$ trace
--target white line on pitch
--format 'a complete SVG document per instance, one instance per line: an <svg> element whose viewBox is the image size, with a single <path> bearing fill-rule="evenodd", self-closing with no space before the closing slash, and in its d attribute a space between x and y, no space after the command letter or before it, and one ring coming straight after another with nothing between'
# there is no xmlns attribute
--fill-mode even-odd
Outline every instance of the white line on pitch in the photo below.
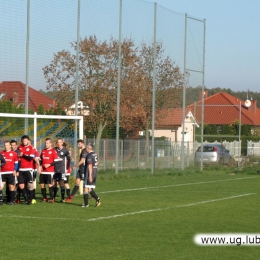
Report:
<svg viewBox="0 0 260 260"><path fill-rule="evenodd" d="M100 194L115 193L122 192L134 191L143 190L152 189L161 188L174 187L183 186L194 185L205 184L221 182L230 181L242 180L244 179L255 178L259 176L252 176L254 177L237 178L233 179L219 180L214 181L202 182L188 183L176 184L161 186L145 187L141 188L125 189L120 190L102 191L97 193Z"/></svg>
<svg viewBox="0 0 260 260"><path fill-rule="evenodd" d="M104 217L100 217L89 219L87 220L90 221L94 221L106 219L110 219L120 217L124 217L124 216L140 214L145 213L160 211L167 210L171 209L176 208L188 207L197 205L209 203L213 202L227 200L242 197L253 195L257 194L255 193L249 193L247 194L243 194L234 196L226 197L218 199L214 199L210 200L197 202L188 204L172 206L172 207L161 208L146 210L125 213L108 216Z"/></svg>
<svg viewBox="0 0 260 260"><path fill-rule="evenodd" d="M176 208L188 207L207 203L225 200L242 197L257 194L255 193L250 193L246 194L243 194L234 196L226 197L218 199L214 199L206 201L197 202L188 204L172 206L172 207L161 208L146 210L139 211L120 214L105 217L101 217L89 219L71 218L47 217L33 216L13 215L0 215L0 218L12 218L31 219L50 220L57 220L76 221L93 221L105 219L109 219L119 217L123 217L123 216L139 214L165 210Z"/></svg>

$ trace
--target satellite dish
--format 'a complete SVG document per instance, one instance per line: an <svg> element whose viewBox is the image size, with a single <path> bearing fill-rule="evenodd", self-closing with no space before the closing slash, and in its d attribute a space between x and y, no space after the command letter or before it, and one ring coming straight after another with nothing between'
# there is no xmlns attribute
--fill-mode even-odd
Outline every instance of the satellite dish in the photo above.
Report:
<svg viewBox="0 0 260 260"><path fill-rule="evenodd" d="M252 106L251 105L251 101L250 100L246 100L245 102L245 106L248 107Z"/></svg>

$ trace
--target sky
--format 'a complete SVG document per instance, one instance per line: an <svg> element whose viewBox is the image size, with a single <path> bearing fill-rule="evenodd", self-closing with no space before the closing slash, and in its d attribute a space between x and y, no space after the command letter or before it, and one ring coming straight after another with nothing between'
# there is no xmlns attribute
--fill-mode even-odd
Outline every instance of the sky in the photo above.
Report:
<svg viewBox="0 0 260 260"><path fill-rule="evenodd" d="M179 1L171 0L156 0L158 4L175 11L188 14L202 19L206 19L206 32L205 55L205 87L210 88L220 87L223 88L229 88L234 91L247 91L260 92L260 1L258 0L183 0Z"/></svg>
<svg viewBox="0 0 260 260"><path fill-rule="evenodd" d="M183 68L183 35L184 29L183 18L185 13L192 17L206 20L205 59L205 87L210 89L215 87L228 88L234 91L247 91L260 92L260 53L259 49L260 43L259 29L260 25L260 0L157 0L158 7L158 39L164 43L167 55L173 57L177 65ZM31 13L29 67L29 85L36 89L41 89L45 90L46 84L43 74L42 68L49 65L55 53L71 48L70 43L76 40L77 10L77 0L47 0L41 1L31 0ZM25 82L26 48L26 6L27 0L0 0L0 8L1 12L0 21L0 81L17 80ZM118 0L81 0L81 37L95 34L101 40L111 37L118 37ZM135 0L123 0L123 37L130 37L137 42L145 41L152 42L153 28L153 3L149 1ZM202 70L203 23L194 24L188 28L188 67L195 70ZM196 74L190 81L194 80L194 86L201 84L201 74Z"/></svg>

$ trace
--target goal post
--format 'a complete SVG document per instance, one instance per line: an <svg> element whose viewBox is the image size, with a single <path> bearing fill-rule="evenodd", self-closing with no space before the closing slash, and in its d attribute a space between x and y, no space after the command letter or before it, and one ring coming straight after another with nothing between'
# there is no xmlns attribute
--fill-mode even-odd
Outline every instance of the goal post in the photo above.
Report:
<svg viewBox="0 0 260 260"><path fill-rule="evenodd" d="M20 140L23 135L26 134L30 137L32 141L32 145L40 152L44 149L45 143L45 138L50 138L55 141L58 138L62 138L67 145L67 149L71 151L72 163L76 164L79 158L79 153L77 145L77 139L84 139L83 128L83 116L63 115L38 115L37 113L31 114L20 114L4 113L0 113L0 149L4 149L4 141L16 140L18 145L20 144ZM26 124L27 129L24 128Z"/></svg>
<svg viewBox="0 0 260 260"><path fill-rule="evenodd" d="M7 123L10 118L17 118L17 120L26 119L34 119L34 123L33 124L34 127L33 134L34 132L33 137L34 145L35 143L36 145L38 136L37 137L38 130L37 132L38 125L37 123L38 119L42 119L48 121L52 120L53 119L58 121L59 120L74 120L79 122L78 133L78 137L79 139L83 139L83 125L84 121L83 120L83 116L75 116L55 115L39 115L35 112L34 114L20 114L4 113L0 113L0 124L2 118L6 118L5 119ZM0 137L3 136L0 131ZM9 135L10 137L10 132ZM1 124L0 126L1 128Z"/></svg>

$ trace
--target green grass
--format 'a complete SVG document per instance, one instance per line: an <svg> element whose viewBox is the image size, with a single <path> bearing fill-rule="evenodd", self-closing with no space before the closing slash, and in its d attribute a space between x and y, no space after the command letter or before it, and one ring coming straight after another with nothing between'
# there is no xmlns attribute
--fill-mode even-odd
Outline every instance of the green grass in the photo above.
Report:
<svg viewBox="0 0 260 260"><path fill-rule="evenodd" d="M203 247L193 244L193 236L198 233L260 233L259 220L260 213L259 202L259 177L256 173L256 168L251 167L238 171L232 168L216 166L206 169L202 172L195 168L187 169L184 173L179 170L166 169L157 171L151 176L149 171L132 170L121 172L117 177L111 172L100 172L96 191L102 200L102 206L94 208L94 201L90 200L90 208L81 208L82 197L78 196L69 204L50 204L38 202L31 206L20 205L10 206L5 205L1 207L0 218L1 222L0 229L1 254L0 259L124 259L259 259L259 250L257 246L250 247L242 246L221 246ZM210 202L210 200L221 199L248 193L256 193L249 196L240 197ZM208 203L197 204L204 201Z"/></svg>

